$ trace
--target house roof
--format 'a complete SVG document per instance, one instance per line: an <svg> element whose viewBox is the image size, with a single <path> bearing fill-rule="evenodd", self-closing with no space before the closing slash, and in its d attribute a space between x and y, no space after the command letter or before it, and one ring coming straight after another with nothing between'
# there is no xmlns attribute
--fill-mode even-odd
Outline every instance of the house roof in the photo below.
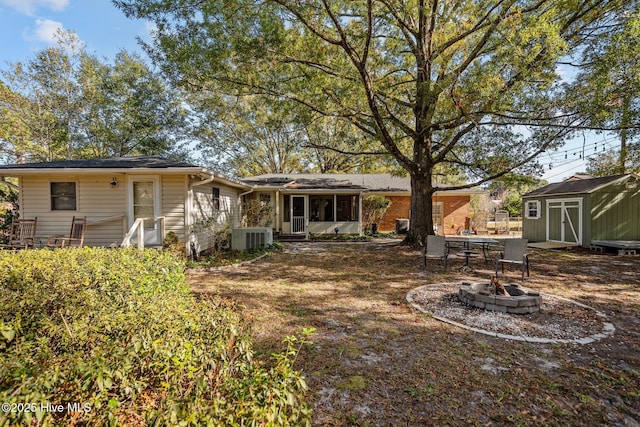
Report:
<svg viewBox="0 0 640 427"><path fill-rule="evenodd" d="M407 194L411 193L411 183L410 178L394 176L390 174L266 174L242 179L242 182L260 189L306 190L310 191L329 190L344 190L363 191L376 193ZM469 189L463 190L452 190L459 194L466 194L477 193L479 190ZM439 187L447 187L440 183Z"/></svg>
<svg viewBox="0 0 640 427"><path fill-rule="evenodd" d="M408 178L396 177L389 174L268 174L248 178L241 180L245 183L259 187L285 187L289 189L309 190L314 189L345 189L377 191L402 192L410 192L410 182Z"/></svg>
<svg viewBox="0 0 640 427"><path fill-rule="evenodd" d="M158 156L128 156L126 157L100 158L94 159L83 159L56 161L6 165L0 165L0 171L5 170L56 169L115 169L120 168L124 169L141 168L159 169L176 168L203 168L184 162L172 160Z"/></svg>
<svg viewBox="0 0 640 427"><path fill-rule="evenodd" d="M585 179L579 179L569 180L557 183L553 183L537 189L523 195L524 198L552 195L581 194L591 193L603 187L626 178L634 175L628 174L623 175L619 175L602 177Z"/></svg>
<svg viewBox="0 0 640 427"><path fill-rule="evenodd" d="M215 181L239 188L249 188L247 185L223 176L200 166L194 165L187 162L173 160L158 156L128 156L124 157L67 160L59 161L4 165L0 165L0 176L19 176L58 173L66 173L83 174L100 172L107 173L174 173L198 175L206 179L213 177Z"/></svg>

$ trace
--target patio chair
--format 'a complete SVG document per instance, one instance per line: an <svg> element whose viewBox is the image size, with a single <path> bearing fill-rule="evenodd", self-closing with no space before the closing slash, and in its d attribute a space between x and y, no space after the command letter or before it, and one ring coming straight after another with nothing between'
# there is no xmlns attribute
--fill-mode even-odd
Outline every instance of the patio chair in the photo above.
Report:
<svg viewBox="0 0 640 427"><path fill-rule="evenodd" d="M35 248L35 236L37 225L37 217L33 219L17 219L13 221L7 245L5 244L0 244L0 249L9 249L13 250Z"/></svg>
<svg viewBox="0 0 640 427"><path fill-rule="evenodd" d="M69 237L49 237L46 246L49 248L63 248L73 246L82 247L83 245L86 223L86 217L77 217L73 216Z"/></svg>
<svg viewBox="0 0 640 427"><path fill-rule="evenodd" d="M443 261L444 271L446 271L447 266L448 248L444 236L427 235L427 244L423 251L423 270L426 271L427 259L440 259Z"/></svg>
<svg viewBox="0 0 640 427"><path fill-rule="evenodd" d="M502 252L497 256L495 265L496 271L496 278L498 275L498 270L501 265L502 267L502 272L504 275L504 264L516 265L520 265L522 273L522 280L524 280L525 269L528 277L530 276L529 267L529 261L527 251L528 239L507 239L505 242L504 252Z"/></svg>

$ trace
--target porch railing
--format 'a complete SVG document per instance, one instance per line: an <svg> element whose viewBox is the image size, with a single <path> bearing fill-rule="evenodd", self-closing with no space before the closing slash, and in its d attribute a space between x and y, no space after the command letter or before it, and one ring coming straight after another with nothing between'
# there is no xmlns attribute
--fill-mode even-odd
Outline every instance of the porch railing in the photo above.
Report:
<svg viewBox="0 0 640 427"><path fill-rule="evenodd" d="M153 220L156 235L156 239L157 244L161 243L165 233L165 217L157 217L153 218L137 218L131 227L124 237L120 247L130 247L132 238L135 236L138 249L144 249L145 245L145 235L144 224L145 220Z"/></svg>
<svg viewBox="0 0 640 427"><path fill-rule="evenodd" d="M300 217L294 217L296 216L292 217L291 232L294 233L301 233L305 231L305 218L304 216Z"/></svg>

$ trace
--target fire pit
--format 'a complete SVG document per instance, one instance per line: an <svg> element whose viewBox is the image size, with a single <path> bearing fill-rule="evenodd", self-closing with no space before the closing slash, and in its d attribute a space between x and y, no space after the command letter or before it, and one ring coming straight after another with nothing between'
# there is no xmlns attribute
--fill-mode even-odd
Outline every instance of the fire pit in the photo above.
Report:
<svg viewBox="0 0 640 427"><path fill-rule="evenodd" d="M542 299L539 293L520 286L514 283L502 285L493 281L489 283L477 283L464 282L460 285L458 297L464 304L486 310L506 313L519 314L526 314L539 312L542 301ZM497 288L499 292L504 288L503 295L495 292Z"/></svg>

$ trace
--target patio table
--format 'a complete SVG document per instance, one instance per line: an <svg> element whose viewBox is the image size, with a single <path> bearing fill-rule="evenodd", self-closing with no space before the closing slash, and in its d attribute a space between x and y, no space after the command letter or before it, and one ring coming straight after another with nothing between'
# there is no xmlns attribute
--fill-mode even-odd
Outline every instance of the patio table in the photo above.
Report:
<svg viewBox="0 0 640 427"><path fill-rule="evenodd" d="M464 249L469 249L471 244L477 245L481 246L485 261L488 261L488 255L487 257L489 247L494 246L500 246L500 242L494 239L482 237L470 237L452 236L448 236L444 239L449 242L463 243Z"/></svg>

